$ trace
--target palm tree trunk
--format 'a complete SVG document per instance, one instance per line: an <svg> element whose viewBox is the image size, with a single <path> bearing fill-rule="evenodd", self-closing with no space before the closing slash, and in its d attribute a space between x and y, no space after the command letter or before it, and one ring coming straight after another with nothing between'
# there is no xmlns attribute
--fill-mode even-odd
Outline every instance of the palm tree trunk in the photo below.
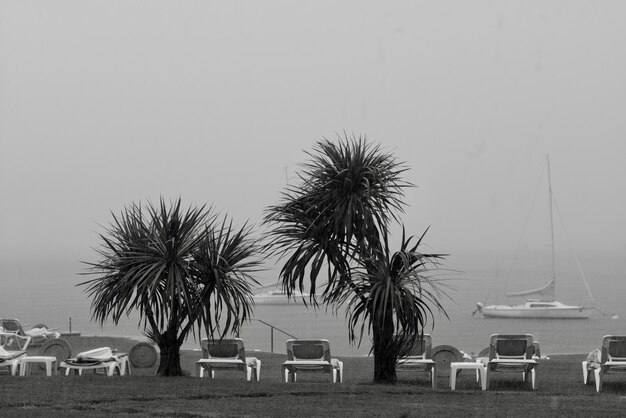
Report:
<svg viewBox="0 0 626 418"><path fill-rule="evenodd" d="M181 365L180 358L180 345L178 341L176 333L169 330L159 336L159 341L157 342L160 352L160 364L157 373L158 376L180 376L184 375Z"/></svg>
<svg viewBox="0 0 626 418"><path fill-rule="evenodd" d="M385 312L384 315L374 316L373 327L374 363L374 383L384 383L391 384L396 382L397 378L396 372L397 352L394 346L392 313L390 309L389 312Z"/></svg>

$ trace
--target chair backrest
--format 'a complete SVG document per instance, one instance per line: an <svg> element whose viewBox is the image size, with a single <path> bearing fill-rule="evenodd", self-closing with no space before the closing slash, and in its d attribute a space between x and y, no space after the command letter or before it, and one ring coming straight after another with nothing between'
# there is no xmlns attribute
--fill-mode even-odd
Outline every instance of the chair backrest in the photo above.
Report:
<svg viewBox="0 0 626 418"><path fill-rule="evenodd" d="M496 359L531 359L534 352L533 341L532 335L526 334L513 335L493 334L490 339L490 347L489 360Z"/></svg>
<svg viewBox="0 0 626 418"><path fill-rule="evenodd" d="M15 319L0 319L0 325L4 330L4 332L16 334L22 336L27 336L19 320Z"/></svg>
<svg viewBox="0 0 626 418"><path fill-rule="evenodd" d="M310 360L331 361L330 349L330 345L328 340L323 339L309 340L291 339L286 341L287 356L289 361L306 360Z"/></svg>
<svg viewBox="0 0 626 418"><path fill-rule="evenodd" d="M224 358L246 360L245 352L245 348L243 340L239 338L231 339L214 339L210 340L205 338L201 340L201 346L203 353L203 358Z"/></svg>
<svg viewBox="0 0 626 418"><path fill-rule="evenodd" d="M626 361L626 336L607 335L603 337L602 343L601 358L602 365L608 361Z"/></svg>
<svg viewBox="0 0 626 418"><path fill-rule="evenodd" d="M422 338L418 338L414 341L413 345L409 354L406 358L423 359L431 359L432 343L432 339L431 335L427 334L423 334Z"/></svg>

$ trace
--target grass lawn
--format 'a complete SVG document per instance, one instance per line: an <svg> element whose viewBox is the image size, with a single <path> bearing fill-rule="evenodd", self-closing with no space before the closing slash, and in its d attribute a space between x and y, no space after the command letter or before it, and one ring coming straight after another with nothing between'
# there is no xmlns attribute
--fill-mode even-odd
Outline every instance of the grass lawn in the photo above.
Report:
<svg viewBox="0 0 626 418"><path fill-rule="evenodd" d="M494 374L490 390L483 392L476 383L473 371L464 371L457 377L457 391L450 391L448 379L439 378L439 389L432 390L425 374L413 375L401 374L397 385L372 385L373 360L369 358L344 358L344 384L331 384L329 375L300 373L298 383L282 383L279 366L285 359L285 354L251 353L262 361L261 382L247 382L241 372L222 372L215 380L194 378L194 362L202 356L200 352L186 351L182 353L182 367L193 375L187 377L169 378L154 377L154 370L133 370L133 375L108 377L97 375L47 377L34 366L35 374L24 378L1 375L0 416L76 416L247 417L385 417L458 416L516 417L543 416L573 417L622 416L626 415L626 375L608 375L603 393L596 393L594 384L583 386L581 364L586 355L557 355L540 362L537 376L538 390L531 392L518 376L507 373ZM73 354L95 347L107 346L128 352L134 341L99 337L68 337Z"/></svg>

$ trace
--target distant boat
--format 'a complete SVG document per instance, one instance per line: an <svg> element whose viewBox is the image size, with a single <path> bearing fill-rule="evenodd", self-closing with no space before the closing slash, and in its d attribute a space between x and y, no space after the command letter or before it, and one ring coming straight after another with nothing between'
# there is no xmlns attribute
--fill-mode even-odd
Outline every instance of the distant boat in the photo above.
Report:
<svg viewBox="0 0 626 418"><path fill-rule="evenodd" d="M553 200L551 183L549 158L546 156L548 179L549 207L552 268L552 277L550 281L539 288L507 294L510 297L537 296L536 298L527 300L523 303L512 305L485 305L478 301L477 308L474 313L479 312L486 318L522 318L545 319L587 319L595 308L591 306L585 306L567 305L555 300L555 286L556 282L554 244L553 215Z"/></svg>
<svg viewBox="0 0 626 418"><path fill-rule="evenodd" d="M501 318L518 318L541 319L588 319L594 307L566 305L557 301L526 300L526 302L514 305L492 305L484 306L481 302L477 303L478 310L484 317Z"/></svg>
<svg viewBox="0 0 626 418"><path fill-rule="evenodd" d="M288 305L303 304L302 298L306 298L308 299L310 295L306 293L297 292L293 292L290 299L286 292L281 290L274 290L256 294L253 297L255 304L264 305Z"/></svg>

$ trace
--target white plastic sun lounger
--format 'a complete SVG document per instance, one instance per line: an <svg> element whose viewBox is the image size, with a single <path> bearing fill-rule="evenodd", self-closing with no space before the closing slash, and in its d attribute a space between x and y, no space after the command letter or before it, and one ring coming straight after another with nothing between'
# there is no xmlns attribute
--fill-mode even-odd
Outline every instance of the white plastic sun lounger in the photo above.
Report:
<svg viewBox="0 0 626 418"><path fill-rule="evenodd" d="M597 393L602 391L604 376L605 374L620 373L626 372L626 336L608 335L603 337L602 342L602 348L592 351L586 360L582 362L583 374L583 379L585 384L589 383L591 374L595 379Z"/></svg>
<svg viewBox="0 0 626 418"><path fill-rule="evenodd" d="M332 383L343 382L343 362L337 359L331 358L329 341L324 339L312 340L305 340L291 339L286 341L287 357L287 361L282 364L282 371L284 376L285 382L288 382L290 377L294 383L297 379L298 372L320 372L332 374Z"/></svg>
<svg viewBox="0 0 626 418"><path fill-rule="evenodd" d="M424 334L421 339L416 339L409 355L398 360L396 367L396 372L427 372L433 389L436 389L437 385L437 363L431 358L432 342L432 337L428 334Z"/></svg>
<svg viewBox="0 0 626 418"><path fill-rule="evenodd" d="M108 347L102 347L80 353L74 359L68 359L61 363L60 367L66 369L65 375L69 375L71 370L74 370L76 374L81 375L84 370L93 370L95 374L100 370L104 372L107 376L112 376L116 373L123 376L128 372L130 375L130 370L128 364L128 356L124 353L115 353Z"/></svg>
<svg viewBox="0 0 626 418"><path fill-rule="evenodd" d="M533 345L533 339L532 335L525 334L521 335L509 335L493 334L490 339L490 351L488 360L486 364L487 368L487 388L489 388L490 378L493 372L510 372L517 373L521 372L525 382L530 378L532 389L536 390L536 368L537 364L536 360L532 359L535 349Z"/></svg>
<svg viewBox="0 0 626 418"><path fill-rule="evenodd" d="M8 351L0 346L0 368L8 368L12 376L16 376L21 359L26 358L26 351Z"/></svg>
<svg viewBox="0 0 626 418"><path fill-rule="evenodd" d="M254 372L256 382L260 379L261 361L254 357L247 357L245 353L245 349L243 340L239 338L233 339L220 339L209 340L205 338L201 340L201 346L204 357L196 362L197 376L204 377L205 369L210 377L214 379L216 370L239 370L244 372L248 381L252 379L252 372Z"/></svg>

